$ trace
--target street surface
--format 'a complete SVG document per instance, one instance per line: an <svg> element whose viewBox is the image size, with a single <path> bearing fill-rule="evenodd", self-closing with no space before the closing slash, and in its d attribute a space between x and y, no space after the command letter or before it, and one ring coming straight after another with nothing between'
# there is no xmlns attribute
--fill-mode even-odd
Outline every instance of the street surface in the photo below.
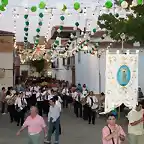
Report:
<svg viewBox="0 0 144 144"><path fill-rule="evenodd" d="M76 118L74 114L67 109L66 108L63 112L61 119L62 133L62 134L60 137L60 144L101 144L101 131L103 127L105 124L105 119L103 118L97 118L96 121L96 125L90 125L86 122L88 121L83 121L82 119L78 118ZM27 144L27 130L21 133L21 135L17 137L16 134L17 130L21 127L17 127L15 123L10 124L8 114L5 115L0 115L0 144ZM127 128L127 125L125 120L122 120L118 123L122 124L123 129L124 127ZM126 132L126 129L125 130Z"/></svg>

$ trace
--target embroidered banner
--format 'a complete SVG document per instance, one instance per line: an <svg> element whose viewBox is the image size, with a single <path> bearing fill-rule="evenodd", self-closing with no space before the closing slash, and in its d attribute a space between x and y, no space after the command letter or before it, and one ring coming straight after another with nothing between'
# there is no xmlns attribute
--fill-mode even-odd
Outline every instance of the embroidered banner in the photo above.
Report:
<svg viewBox="0 0 144 144"><path fill-rule="evenodd" d="M134 54L114 54L107 51L106 56L106 74L105 99L105 112L109 112L114 109L114 108L119 106L122 104L130 108L134 108L136 106L137 102L137 98L138 82L138 53Z"/></svg>

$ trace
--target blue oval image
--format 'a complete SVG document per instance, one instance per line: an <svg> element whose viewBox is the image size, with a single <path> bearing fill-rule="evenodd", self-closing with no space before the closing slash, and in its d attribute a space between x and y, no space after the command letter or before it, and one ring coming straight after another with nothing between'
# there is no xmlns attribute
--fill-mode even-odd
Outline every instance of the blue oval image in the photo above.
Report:
<svg viewBox="0 0 144 144"><path fill-rule="evenodd" d="M126 86L129 82L131 78L131 72L128 66L124 65L123 65L118 69L117 76L117 82L118 80L119 85L124 86Z"/></svg>

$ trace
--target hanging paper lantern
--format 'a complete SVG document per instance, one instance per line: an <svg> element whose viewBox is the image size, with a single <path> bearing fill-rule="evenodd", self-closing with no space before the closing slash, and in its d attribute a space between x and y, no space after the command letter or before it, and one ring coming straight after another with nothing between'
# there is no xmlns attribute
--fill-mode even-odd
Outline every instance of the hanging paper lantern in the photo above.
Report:
<svg viewBox="0 0 144 144"><path fill-rule="evenodd" d="M41 26L42 26L43 23L41 21L38 23L40 27Z"/></svg>
<svg viewBox="0 0 144 144"><path fill-rule="evenodd" d="M0 9L1 11L5 11L5 5L0 5Z"/></svg>
<svg viewBox="0 0 144 144"><path fill-rule="evenodd" d="M59 45L59 41L57 39L55 42L56 45Z"/></svg>
<svg viewBox="0 0 144 144"><path fill-rule="evenodd" d="M36 12L37 11L37 7L36 6L32 6L31 9L32 12Z"/></svg>
<svg viewBox="0 0 144 144"><path fill-rule="evenodd" d="M138 5L142 5L143 4L143 0L137 0Z"/></svg>
<svg viewBox="0 0 144 144"><path fill-rule="evenodd" d="M8 4L8 0L1 0L1 4L5 6L9 5Z"/></svg>
<svg viewBox="0 0 144 144"><path fill-rule="evenodd" d="M25 16L24 14L24 18L27 19L28 17L27 13Z"/></svg>
<svg viewBox="0 0 144 144"><path fill-rule="evenodd" d="M116 12L115 17L119 17L119 14L117 13Z"/></svg>
<svg viewBox="0 0 144 144"><path fill-rule="evenodd" d="M39 3L39 8L41 9L45 9L46 5L46 3L42 1Z"/></svg>
<svg viewBox="0 0 144 144"><path fill-rule="evenodd" d="M40 28L37 28L36 31L37 32L39 33L40 32Z"/></svg>
<svg viewBox="0 0 144 144"><path fill-rule="evenodd" d="M26 21L25 24L27 26L29 26L29 21Z"/></svg>
<svg viewBox="0 0 144 144"><path fill-rule="evenodd" d="M105 7L109 9L112 8L113 4L111 0L107 0L105 3Z"/></svg>
<svg viewBox="0 0 144 144"><path fill-rule="evenodd" d="M26 33L28 30L28 28L25 27L24 30Z"/></svg>
<svg viewBox="0 0 144 144"><path fill-rule="evenodd" d="M27 37L24 37L25 42L27 39Z"/></svg>
<svg viewBox="0 0 144 144"><path fill-rule="evenodd" d="M41 18L44 16L43 13L40 13L39 16Z"/></svg>
<svg viewBox="0 0 144 144"><path fill-rule="evenodd" d="M63 30L63 26L61 26L58 28L62 31Z"/></svg>
<svg viewBox="0 0 144 144"><path fill-rule="evenodd" d="M74 8L75 10L79 10L80 8L80 3L79 2L75 2L74 4Z"/></svg>
<svg viewBox="0 0 144 144"><path fill-rule="evenodd" d="M77 23L76 21L75 26L77 26L78 28L79 24L78 21Z"/></svg>
<svg viewBox="0 0 144 144"><path fill-rule="evenodd" d="M128 7L128 3L125 1L124 1L121 3L121 7L125 9Z"/></svg>
<svg viewBox="0 0 144 144"><path fill-rule="evenodd" d="M64 18L66 17L62 16L59 18L63 21L66 19Z"/></svg>
<svg viewBox="0 0 144 144"><path fill-rule="evenodd" d="M96 28L95 29L94 27L93 32L96 33Z"/></svg>
<svg viewBox="0 0 144 144"><path fill-rule="evenodd" d="M124 0L119 0L120 5Z"/></svg>
<svg viewBox="0 0 144 144"><path fill-rule="evenodd" d="M25 33L25 36L28 36L28 33Z"/></svg>

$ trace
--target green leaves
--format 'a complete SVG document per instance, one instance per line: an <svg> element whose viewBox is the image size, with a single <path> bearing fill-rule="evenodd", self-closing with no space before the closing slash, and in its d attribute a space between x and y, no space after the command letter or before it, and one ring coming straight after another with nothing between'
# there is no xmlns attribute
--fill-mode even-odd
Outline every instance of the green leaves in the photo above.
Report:
<svg viewBox="0 0 144 144"><path fill-rule="evenodd" d="M118 41L119 40L121 40L120 36L123 32L124 33L126 37L125 41L129 42L133 42L132 43L136 41L142 43L144 43L144 30L143 32L144 24L144 5L139 5L137 6L132 8L132 9L136 15L135 17L133 14L131 14L127 15L127 18L121 18L120 16L111 14L104 14L100 16L99 16L97 25L98 24L99 25L101 29L106 29L108 31L111 38Z"/></svg>

